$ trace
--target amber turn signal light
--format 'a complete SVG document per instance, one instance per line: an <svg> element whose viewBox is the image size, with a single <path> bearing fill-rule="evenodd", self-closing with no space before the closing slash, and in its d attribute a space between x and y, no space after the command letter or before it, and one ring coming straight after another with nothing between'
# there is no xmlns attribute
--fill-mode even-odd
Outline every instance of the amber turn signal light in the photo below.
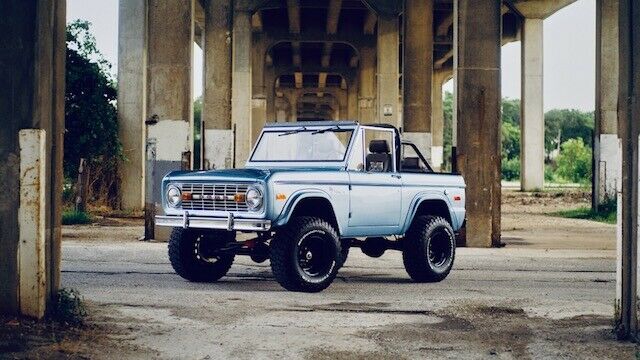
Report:
<svg viewBox="0 0 640 360"><path fill-rule="evenodd" d="M280 193L276 195L276 200L284 200L286 199L286 195L282 193Z"/></svg>
<svg viewBox="0 0 640 360"><path fill-rule="evenodd" d="M183 192L181 197L183 201L188 200L186 201L191 200L192 200L192 194L189 192Z"/></svg>
<svg viewBox="0 0 640 360"><path fill-rule="evenodd" d="M236 193L234 196L234 198L235 202L240 203L241 203L245 202L246 198L246 195L243 193Z"/></svg>

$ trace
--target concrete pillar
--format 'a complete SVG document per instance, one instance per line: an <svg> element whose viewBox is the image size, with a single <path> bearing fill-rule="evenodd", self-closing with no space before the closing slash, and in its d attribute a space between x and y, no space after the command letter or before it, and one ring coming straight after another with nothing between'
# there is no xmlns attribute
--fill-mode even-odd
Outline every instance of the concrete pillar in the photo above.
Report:
<svg viewBox="0 0 640 360"><path fill-rule="evenodd" d="M247 9L241 8L236 8L233 15L232 46L232 121L235 131L235 148L234 167L242 167L248 158L250 150L251 126L252 105L251 48L252 43L251 24L251 14Z"/></svg>
<svg viewBox="0 0 640 360"><path fill-rule="evenodd" d="M431 162L430 164L435 171L440 171L442 167L443 161L444 137L444 113L442 88L445 81L449 78L451 71L449 70L445 71L439 70L433 73L432 90L431 94L432 98L432 114L431 129L432 133L431 154Z"/></svg>
<svg viewBox="0 0 640 360"><path fill-rule="evenodd" d="M287 97L289 104L289 122L296 122L298 116L297 111L298 107L297 102L297 95L295 91L293 91L288 93Z"/></svg>
<svg viewBox="0 0 640 360"><path fill-rule="evenodd" d="M371 123L375 122L376 116L376 63L376 54L375 49L368 47L363 47L360 52L360 62L358 85L358 117L360 122L365 123Z"/></svg>
<svg viewBox="0 0 640 360"><path fill-rule="evenodd" d="M638 211L638 172L640 157L638 150L640 129L640 4L632 0L619 0L619 70L620 68L618 126L622 147L621 191L618 198L618 241L617 286L615 308L615 332L619 338L637 341L639 334L638 323L640 319L640 310L638 306L638 298L640 291L638 284L638 272L640 265L638 261L638 228L639 224Z"/></svg>
<svg viewBox="0 0 640 360"><path fill-rule="evenodd" d="M500 170L501 150L501 111L500 68L501 22L500 3L492 0L456 0L454 10L456 17L453 30L457 33L455 77L456 75L458 136L457 157L458 168L466 180L466 206L467 214L466 245L474 247L487 247L500 245L501 174Z"/></svg>
<svg viewBox="0 0 640 360"><path fill-rule="evenodd" d="M595 119L593 189L593 207L596 208L607 201L616 200L616 190L619 185L620 177L618 170L618 164L620 160L618 135L617 134L619 64L618 27L618 4L613 1L598 1L596 6L597 12L596 18L597 24L596 47L596 86Z"/></svg>
<svg viewBox="0 0 640 360"><path fill-rule="evenodd" d="M267 120L267 91L265 81L265 63L267 44L266 39L260 34L253 34L252 39L251 55L252 65L251 72L252 76L251 127L250 147L252 148Z"/></svg>
<svg viewBox="0 0 640 360"><path fill-rule="evenodd" d="M358 83L357 78L353 78L348 84L347 93L348 101L347 120L359 120L358 111Z"/></svg>
<svg viewBox="0 0 640 360"><path fill-rule="evenodd" d="M427 157L431 158L431 115L433 55L433 0L406 0L405 5L404 42L404 63L403 72L409 76L403 76L403 99L404 103L402 116L404 135L407 139L414 142Z"/></svg>
<svg viewBox="0 0 640 360"><path fill-rule="evenodd" d="M204 3L205 18L204 77L203 109L202 116L204 126L203 165L205 169L221 169L233 167L233 134L231 120L231 84L232 80L231 69L231 55L232 51L231 36L231 19L232 9L231 0L211 0Z"/></svg>
<svg viewBox="0 0 640 360"><path fill-rule="evenodd" d="M147 0L119 0L119 20L118 35L119 39L118 58L118 113L119 135L125 159L120 165L121 192L121 201L123 209L140 210L144 207L145 145L146 130L144 125L146 116L147 37Z"/></svg>
<svg viewBox="0 0 640 360"><path fill-rule="evenodd" d="M399 93L399 21L397 16L393 15L391 16L379 16L378 22L377 45L377 117L374 122L390 124L400 128L398 103Z"/></svg>
<svg viewBox="0 0 640 360"><path fill-rule="evenodd" d="M39 291L37 297L44 297L47 307L52 304L58 292L60 281L60 241L61 191L63 178L62 165L64 122L65 69L66 33L66 5L65 1L41 0L8 0L3 3L0 38L0 119L4 119L0 131L0 182L7 189L0 204L0 313L14 315L20 313L21 307L20 285L32 288L43 284L24 284L19 265L19 240L31 236L26 227L20 225L19 213L24 211L20 197L27 188L21 189L21 161L23 170L28 166L39 168L44 185L40 184L38 196L30 214L39 214L38 226L41 231L40 246L44 239L44 249L30 248L41 255L44 250L44 269L38 276L41 282L44 277L44 291ZM38 135L44 140L44 169L32 160L20 156L19 132L24 129L42 129L46 133ZM34 315L25 311L25 315Z"/></svg>
<svg viewBox="0 0 640 360"><path fill-rule="evenodd" d="M192 162L193 146L193 107L192 84L192 67L194 32L194 0L179 1L167 0L148 0L148 34L147 117L156 119L157 123L148 126L148 139L155 139L156 146L153 179L147 179L145 186L154 187L149 193L154 195L152 199L146 198L145 210L148 228L153 219L151 215L156 212L161 213L161 181L165 174L173 170L179 170ZM155 239L166 239L170 233L166 228L158 228L155 233Z"/></svg>
<svg viewBox="0 0 640 360"><path fill-rule="evenodd" d="M544 185L544 134L543 87L543 19L524 19L522 35L522 73L521 85L522 89L521 102L521 190L526 191L542 190Z"/></svg>

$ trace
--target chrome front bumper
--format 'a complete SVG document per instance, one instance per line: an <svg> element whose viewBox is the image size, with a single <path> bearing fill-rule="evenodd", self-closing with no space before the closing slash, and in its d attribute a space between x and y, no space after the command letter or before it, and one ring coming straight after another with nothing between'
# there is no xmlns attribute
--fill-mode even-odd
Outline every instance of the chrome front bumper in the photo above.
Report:
<svg viewBox="0 0 640 360"><path fill-rule="evenodd" d="M186 212L181 216L163 216L159 215L154 218L157 226L190 228L211 229L218 229L231 231L235 230L244 231L268 231L271 227L271 220L235 218L231 212L228 217L224 218L216 217L199 217L191 216Z"/></svg>

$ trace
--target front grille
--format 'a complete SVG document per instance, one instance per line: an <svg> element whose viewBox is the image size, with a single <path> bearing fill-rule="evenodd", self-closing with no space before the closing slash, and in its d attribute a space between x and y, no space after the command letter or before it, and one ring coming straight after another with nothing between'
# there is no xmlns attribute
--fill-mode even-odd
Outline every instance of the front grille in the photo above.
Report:
<svg viewBox="0 0 640 360"><path fill-rule="evenodd" d="M234 196L239 193L245 194L249 184L210 184L184 183L181 187L183 193L187 192L192 194L192 199L182 201L182 209L187 210L228 211L237 212L248 211L246 202L236 202Z"/></svg>

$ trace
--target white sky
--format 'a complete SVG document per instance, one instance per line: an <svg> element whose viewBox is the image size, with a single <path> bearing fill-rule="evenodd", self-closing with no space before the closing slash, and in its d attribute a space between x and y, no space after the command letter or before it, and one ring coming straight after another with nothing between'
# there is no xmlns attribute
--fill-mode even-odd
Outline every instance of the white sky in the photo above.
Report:
<svg viewBox="0 0 640 360"><path fill-rule="evenodd" d="M548 18L544 23L544 111L555 108L575 108L586 111L594 110L595 88L595 0L580 0ZM117 58L118 0L67 0L67 20L71 21L79 18L90 21L99 49L113 65L114 76L117 69ZM502 49L502 93L504 97L520 98L520 42L505 45ZM200 49L195 45L194 62L194 79L202 79L202 58ZM202 93L202 81L194 81L194 98ZM445 85L445 89L452 91L452 84Z"/></svg>

